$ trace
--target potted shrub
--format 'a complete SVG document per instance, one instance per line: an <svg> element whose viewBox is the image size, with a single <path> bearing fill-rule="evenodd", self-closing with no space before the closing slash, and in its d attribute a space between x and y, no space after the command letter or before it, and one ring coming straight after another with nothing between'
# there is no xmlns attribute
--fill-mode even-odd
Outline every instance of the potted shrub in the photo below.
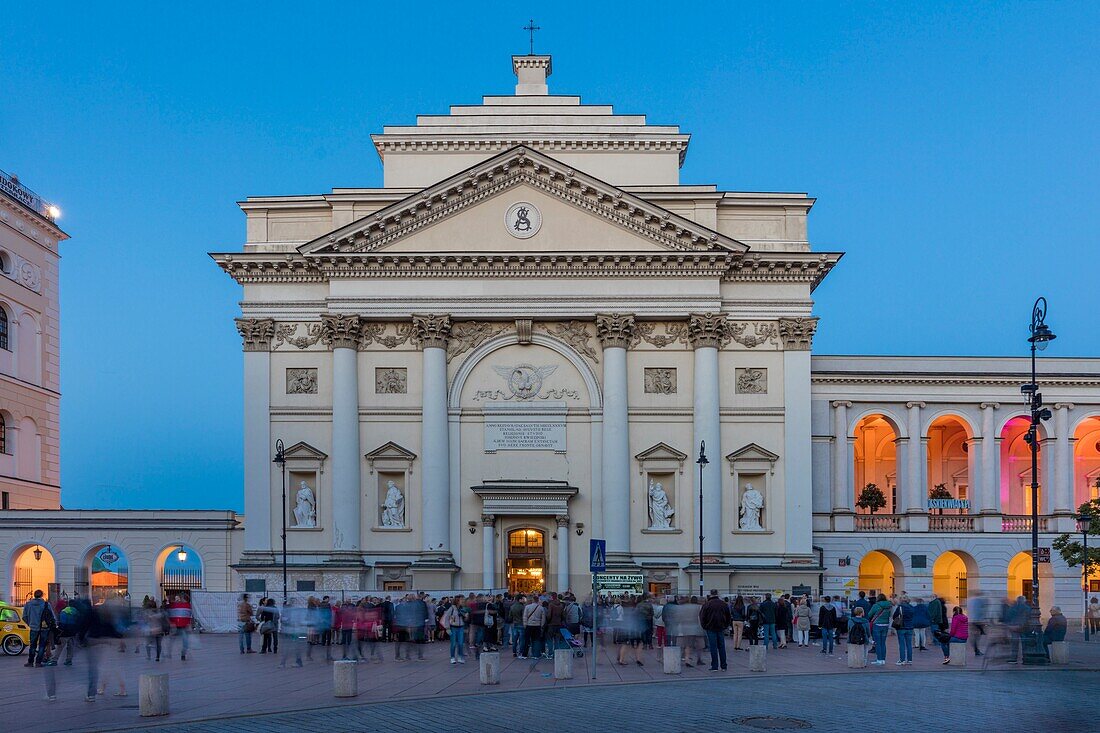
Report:
<svg viewBox="0 0 1100 733"><path fill-rule="evenodd" d="M867 509L872 515L877 510L886 507L886 498L882 490L875 483L868 483L862 490L856 504L857 507Z"/></svg>

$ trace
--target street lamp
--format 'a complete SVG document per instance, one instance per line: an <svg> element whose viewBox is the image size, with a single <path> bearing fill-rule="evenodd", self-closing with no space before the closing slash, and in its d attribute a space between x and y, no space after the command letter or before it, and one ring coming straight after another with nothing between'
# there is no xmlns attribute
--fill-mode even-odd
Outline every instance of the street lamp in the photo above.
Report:
<svg viewBox="0 0 1100 733"><path fill-rule="evenodd" d="M1051 418L1052 412L1043 406L1042 394L1038 390L1036 370L1036 353L1046 349L1048 343L1057 337L1046 324L1047 302L1044 297L1039 297L1034 304L1030 327L1031 381L1021 387L1021 391L1028 399L1030 410L1030 424L1024 439L1030 447L1031 461L1031 501L1032 583L1030 625L1034 650L1029 654L1025 651L1025 663L1046 664L1046 654L1041 644L1040 631L1041 627L1039 601L1039 574L1038 455L1039 444L1038 429L1042 422Z"/></svg>
<svg viewBox="0 0 1100 733"><path fill-rule="evenodd" d="M703 527L703 470L709 462L705 453L705 441L700 440L699 456L696 462L699 466L699 581L699 591L700 603L705 599L704 588L703 564L704 560L703 554L704 550L703 542L704 540Z"/></svg>
<svg viewBox="0 0 1100 733"><path fill-rule="evenodd" d="M284 443L279 438L276 443L276 452L273 462L279 466L281 471L282 521L282 566L283 604L285 607L287 600L287 545L286 541L287 535L287 504L286 463Z"/></svg>
<svg viewBox="0 0 1100 733"><path fill-rule="evenodd" d="M1083 587L1083 604L1084 638L1086 642L1090 640L1090 623L1087 617L1088 607L1089 583L1089 565L1088 542L1087 538L1091 525L1091 515L1087 513L1083 513L1078 516L1077 521L1078 529L1082 532L1083 546L1083 574L1084 578Z"/></svg>
<svg viewBox="0 0 1100 733"><path fill-rule="evenodd" d="M178 549L176 554L179 562L183 563L187 561L188 554L182 544Z"/></svg>
<svg viewBox="0 0 1100 733"><path fill-rule="evenodd" d="M36 561L40 561L42 556L43 552L40 546L36 545L34 551L33 549L33 554Z"/></svg>

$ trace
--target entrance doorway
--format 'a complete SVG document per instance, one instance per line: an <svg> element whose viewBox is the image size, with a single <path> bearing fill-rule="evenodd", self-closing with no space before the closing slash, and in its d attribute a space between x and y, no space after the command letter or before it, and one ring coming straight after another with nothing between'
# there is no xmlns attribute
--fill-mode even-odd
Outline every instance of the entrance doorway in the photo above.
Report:
<svg viewBox="0 0 1100 733"><path fill-rule="evenodd" d="M506 566L509 591L514 594L542 593L545 589L546 558L545 553L545 532L531 528L524 528L508 532L508 554Z"/></svg>

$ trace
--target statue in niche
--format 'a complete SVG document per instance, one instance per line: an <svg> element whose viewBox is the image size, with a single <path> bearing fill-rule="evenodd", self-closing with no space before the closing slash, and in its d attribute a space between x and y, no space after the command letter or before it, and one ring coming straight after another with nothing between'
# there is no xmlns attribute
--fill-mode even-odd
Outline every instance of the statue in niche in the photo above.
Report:
<svg viewBox="0 0 1100 733"><path fill-rule="evenodd" d="M307 483L303 480L300 485L295 497L295 506L293 512L295 520L295 526L299 528L316 528L316 499L314 493Z"/></svg>
<svg viewBox="0 0 1100 733"><path fill-rule="evenodd" d="M405 528L405 501L402 493L393 480L389 480L386 485L387 489L386 495L382 509L382 526L389 528Z"/></svg>
<svg viewBox="0 0 1100 733"><path fill-rule="evenodd" d="M650 480L648 491L648 501L650 521L650 529L670 529L673 515L675 511L671 506L661 483Z"/></svg>
<svg viewBox="0 0 1100 733"><path fill-rule="evenodd" d="M764 531L761 522L761 516L764 505L764 496L753 487L751 483L746 485L746 489L741 500L739 527L743 530L750 531Z"/></svg>

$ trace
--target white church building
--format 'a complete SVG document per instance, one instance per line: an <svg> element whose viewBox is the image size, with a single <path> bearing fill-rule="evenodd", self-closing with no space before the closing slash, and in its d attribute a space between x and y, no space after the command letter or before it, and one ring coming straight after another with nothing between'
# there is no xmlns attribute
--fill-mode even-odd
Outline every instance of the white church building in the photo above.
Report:
<svg viewBox="0 0 1100 733"><path fill-rule="evenodd" d="M550 56L513 56L516 91L388 127L372 138L385 171L381 188L343 188L313 195L247 197L244 245L211 256L240 286L244 381L244 517L190 516L232 553L201 559L222 588L281 593L284 521L290 590L582 589L588 586L588 540L606 539L611 583L656 592L699 587L701 534L704 584L731 592L934 592L961 602L976 590L1015 597L1030 587L1030 461L1020 384L1030 379L1024 358L814 356L814 291L842 256L811 246L806 222L815 200L804 193L733 192L679 180L690 137L678 128L549 91ZM1100 468L1100 360L1043 357L1038 382L1054 414L1041 436L1040 545L1074 529L1074 509L1096 495ZM80 551L109 539L154 588L162 554L181 540L132 540L106 516L97 524L35 526L0 511L0 544L9 588L28 547L53 547L67 531L83 533ZM1083 578L1054 552L1042 566L1042 603L1080 609ZM55 559L57 586L89 575L87 552ZM870 483L883 494L874 512L856 505ZM930 494L950 500L950 509L929 508Z"/></svg>

